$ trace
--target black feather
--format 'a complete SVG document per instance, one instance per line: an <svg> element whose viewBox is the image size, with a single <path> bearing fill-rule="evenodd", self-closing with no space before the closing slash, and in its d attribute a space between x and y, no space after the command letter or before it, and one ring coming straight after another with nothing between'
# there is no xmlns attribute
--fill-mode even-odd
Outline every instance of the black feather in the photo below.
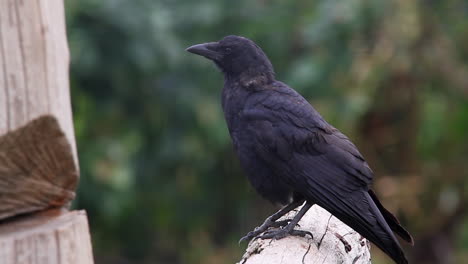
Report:
<svg viewBox="0 0 468 264"><path fill-rule="evenodd" d="M392 230L396 233L405 241L411 244L412 245L414 245L414 241L412 236L410 235L408 231L403 228L400 224L399 220L390 212L386 209L383 206L378 199L375 193L371 190L369 190L369 194L372 199L375 203L385 219Z"/></svg>

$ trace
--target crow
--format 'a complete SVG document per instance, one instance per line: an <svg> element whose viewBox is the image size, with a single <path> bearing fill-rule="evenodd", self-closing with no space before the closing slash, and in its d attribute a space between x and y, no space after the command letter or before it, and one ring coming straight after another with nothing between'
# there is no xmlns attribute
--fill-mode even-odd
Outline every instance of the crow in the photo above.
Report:
<svg viewBox="0 0 468 264"><path fill-rule="evenodd" d="M413 244L413 238L400 224L396 217L384 208L371 188L373 172L354 144L341 132L326 122L307 100L293 89L276 79L272 64L260 47L247 38L230 35L217 42L212 42L190 46L187 51L204 57L214 62L224 75L224 87L222 91L222 106L230 135L242 168L246 173L250 182L259 194L271 202L286 205L281 209L266 219L263 224L247 234L241 241L257 238L268 239L280 239L288 235L298 236L313 235L309 232L294 229L301 218L313 204L319 205L376 245L399 264L408 263L394 232L407 242ZM304 203L304 205L291 221L278 221L280 217Z"/></svg>

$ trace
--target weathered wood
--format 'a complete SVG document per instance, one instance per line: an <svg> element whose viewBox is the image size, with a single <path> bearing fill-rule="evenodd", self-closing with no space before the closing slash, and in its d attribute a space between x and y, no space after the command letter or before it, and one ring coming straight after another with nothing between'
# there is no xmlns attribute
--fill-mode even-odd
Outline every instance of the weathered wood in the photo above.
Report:
<svg viewBox="0 0 468 264"><path fill-rule="evenodd" d="M63 0L0 0L0 219L5 219L0 222L0 264L25 264L29 263L50 264L93 264L91 245L86 214L82 211L68 212L64 209L43 210L52 207L65 207L74 197L78 179L78 165L72 120L68 80L69 56L66 38ZM43 211L40 213L30 214L36 211Z"/></svg>
<svg viewBox="0 0 468 264"><path fill-rule="evenodd" d="M66 38L63 0L38 0L32 1L0 0L0 7L0 210L0 219L56 206L63 206L73 199L78 179L78 165L72 120L68 81L69 55Z"/></svg>
<svg viewBox="0 0 468 264"><path fill-rule="evenodd" d="M309 238L293 237L289 236L280 240L265 240L257 239L250 242L246 251L242 259L238 264L260 264L301 263L305 264L310 263L322 263L367 264L371 263L370 248L370 244L366 239L326 211L315 204L304 216L301 220L297 229L310 231L314 235L313 239ZM291 218L297 213L293 211L281 219Z"/></svg>
<svg viewBox="0 0 468 264"><path fill-rule="evenodd" d="M65 30L65 22L63 0L37 0L33 1L1 0L0 6L0 135L1 135L25 125L32 120L44 115L51 115L55 117L66 136L73 150L75 162L77 162L68 83L69 55Z"/></svg>
<svg viewBox="0 0 468 264"><path fill-rule="evenodd" d="M50 116L44 116L31 122L26 126L18 129L0 137L0 219L23 213L31 212L53 207L58 207L68 203L74 198L78 177L70 146L64 134L60 129L56 120Z"/></svg>
<svg viewBox="0 0 468 264"><path fill-rule="evenodd" d="M13 222L9 223L0 224L0 263L6 264L92 264L93 262L87 218L84 211L61 212L58 210L51 210L45 212L17 219Z"/></svg>

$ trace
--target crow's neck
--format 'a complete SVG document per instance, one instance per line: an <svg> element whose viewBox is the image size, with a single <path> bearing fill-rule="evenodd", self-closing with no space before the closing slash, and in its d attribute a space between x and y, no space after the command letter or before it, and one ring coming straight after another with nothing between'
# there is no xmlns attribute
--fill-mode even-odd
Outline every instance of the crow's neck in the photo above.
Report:
<svg viewBox="0 0 468 264"><path fill-rule="evenodd" d="M224 75L227 82L235 82L239 84L244 87L252 87L264 85L272 83L275 79L275 75L273 71L268 69L262 71L254 70L250 70L248 69L236 74L225 73Z"/></svg>

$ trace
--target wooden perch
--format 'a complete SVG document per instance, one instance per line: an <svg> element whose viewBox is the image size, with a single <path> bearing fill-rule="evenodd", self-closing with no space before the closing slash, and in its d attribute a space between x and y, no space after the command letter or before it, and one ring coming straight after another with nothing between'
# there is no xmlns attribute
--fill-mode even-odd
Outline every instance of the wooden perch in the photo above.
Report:
<svg viewBox="0 0 468 264"><path fill-rule="evenodd" d="M59 210L51 210L37 214L20 218L11 223L0 225L0 263L5 264L33 263L50 264L91 264L93 263L90 239L86 215L85 211L62 212Z"/></svg>
<svg viewBox="0 0 468 264"><path fill-rule="evenodd" d="M299 264L318 263L322 263L367 264L371 263L370 248L370 244L366 239L326 211L315 204L304 216L299 223L297 229L310 231L314 236L314 238L306 237L307 238L289 236L280 240L273 240L269 239L265 240L257 239L251 241L242 259L238 264L266 264L295 263ZM285 219L292 218L297 212L299 208L280 219Z"/></svg>

